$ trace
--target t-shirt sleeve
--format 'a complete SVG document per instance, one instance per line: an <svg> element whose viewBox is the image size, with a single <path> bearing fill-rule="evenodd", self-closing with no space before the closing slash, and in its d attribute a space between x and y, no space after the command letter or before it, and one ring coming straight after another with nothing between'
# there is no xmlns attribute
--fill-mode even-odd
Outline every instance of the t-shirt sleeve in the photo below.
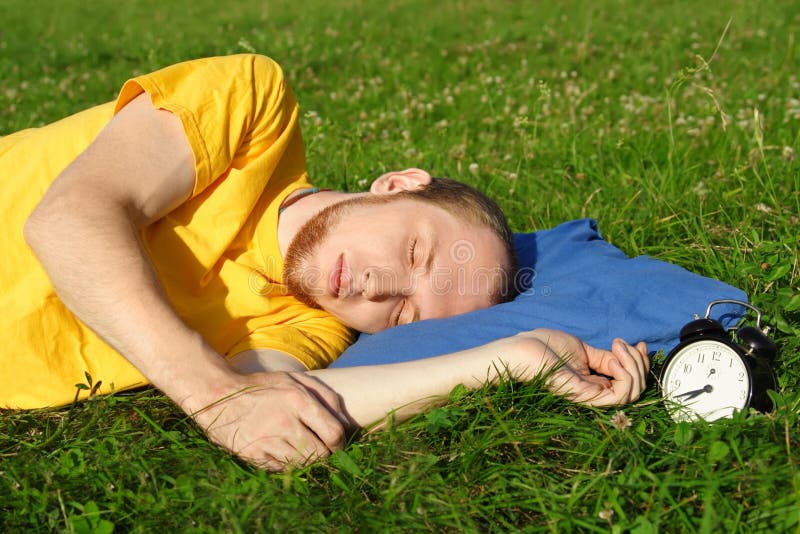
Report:
<svg viewBox="0 0 800 534"><path fill-rule="evenodd" d="M192 196L196 196L232 167L246 162L237 160L250 159L270 147L297 115L297 101L285 81L281 68L270 58L253 54L242 54L188 61L128 80L122 88L115 107L115 113L141 93L147 92L155 107L172 112L180 118L195 159L196 180Z"/></svg>
<svg viewBox="0 0 800 534"><path fill-rule="evenodd" d="M262 327L236 343L226 355L230 357L247 350L270 349L286 353L299 361L308 369L317 369L326 367L334 361L354 340L355 334L344 326L330 319L320 319L319 320L305 321L301 327L289 325L274 325Z"/></svg>

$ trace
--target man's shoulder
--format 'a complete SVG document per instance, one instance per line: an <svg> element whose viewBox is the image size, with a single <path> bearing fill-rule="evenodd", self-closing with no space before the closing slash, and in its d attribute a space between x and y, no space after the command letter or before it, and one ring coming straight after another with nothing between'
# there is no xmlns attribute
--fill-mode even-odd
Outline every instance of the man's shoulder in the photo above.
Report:
<svg viewBox="0 0 800 534"><path fill-rule="evenodd" d="M192 73L212 72L225 74L217 80L221 81L232 75L248 78L264 78L268 79L275 78L283 79L283 69L273 58L259 54L248 53L219 56L214 56L187 60L164 68L154 72L153 74L169 71Z"/></svg>

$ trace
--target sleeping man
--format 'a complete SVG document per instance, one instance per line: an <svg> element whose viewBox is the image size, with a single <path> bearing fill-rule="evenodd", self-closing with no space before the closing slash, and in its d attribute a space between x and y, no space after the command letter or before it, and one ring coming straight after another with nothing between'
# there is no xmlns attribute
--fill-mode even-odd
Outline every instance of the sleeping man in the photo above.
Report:
<svg viewBox="0 0 800 534"><path fill-rule="evenodd" d="M414 168L377 177L368 194L319 191L308 183L296 101L275 62L252 54L184 62L126 82L117 100L82 112L42 128L25 130L0 139L0 201L6 257L0 269L1 334L0 369L9 382L0 397L0 407L15 409L64 405L75 399L76 384L89 374L96 394L153 384L204 427L210 439L248 461L269 469L326 456L342 445L348 428L373 423L395 409L398 419L416 413L460 383L472 388L498 379L501 370L523 381L548 371L548 387L576 401L604 407L636 400L644 388L649 367L646 347L616 340L608 351L594 348L557 330L533 330L447 355L401 363L325 369L354 340L354 331L376 333L390 327L482 309L514 298L517 262L511 232L495 204L475 190Z"/></svg>

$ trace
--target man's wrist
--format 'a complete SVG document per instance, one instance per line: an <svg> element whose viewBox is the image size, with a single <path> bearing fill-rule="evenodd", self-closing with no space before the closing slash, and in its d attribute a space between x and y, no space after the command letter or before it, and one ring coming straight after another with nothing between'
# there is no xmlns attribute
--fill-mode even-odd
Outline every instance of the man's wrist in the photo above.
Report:
<svg viewBox="0 0 800 534"><path fill-rule="evenodd" d="M239 383L239 375L219 353L209 346L199 334L192 332L189 341L182 344L181 348L172 348L172 354L180 354L180 357L172 360L168 368L164 368L151 378L151 382L178 405L184 411L189 415L204 409L235 391Z"/></svg>
<svg viewBox="0 0 800 534"><path fill-rule="evenodd" d="M498 340L498 360L503 364L498 370L506 372L516 380L526 381L530 380L540 373L543 365L543 358L546 346L534 332L526 334L513 336Z"/></svg>

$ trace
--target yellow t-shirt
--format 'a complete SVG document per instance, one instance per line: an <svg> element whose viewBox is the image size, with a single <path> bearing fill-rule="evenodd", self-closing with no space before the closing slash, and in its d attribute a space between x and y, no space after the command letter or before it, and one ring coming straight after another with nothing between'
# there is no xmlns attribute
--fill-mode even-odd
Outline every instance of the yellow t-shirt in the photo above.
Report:
<svg viewBox="0 0 800 534"><path fill-rule="evenodd" d="M5 385L0 390L0 408L30 408L65 404L73 400L78 382L85 382L84 371L101 384L100 393L143 385L148 382L133 366L82 323L59 301L47 276L22 237L23 224L55 177L88 145L117 111L145 90L156 106L179 116L195 157L196 181L191 199L141 232L142 241L173 306L182 319L201 334L221 354L229 357L247 349L275 349L292 355L309 368L325 367L353 341L353 333L326 312L309 308L287 294L282 278L283 262L277 243L278 207L292 191L308 186L297 104L277 64L262 55L235 55L181 63L125 82L116 102L100 105L42 128L25 130L0 139L0 230L5 258L0 264L0 373Z"/></svg>

